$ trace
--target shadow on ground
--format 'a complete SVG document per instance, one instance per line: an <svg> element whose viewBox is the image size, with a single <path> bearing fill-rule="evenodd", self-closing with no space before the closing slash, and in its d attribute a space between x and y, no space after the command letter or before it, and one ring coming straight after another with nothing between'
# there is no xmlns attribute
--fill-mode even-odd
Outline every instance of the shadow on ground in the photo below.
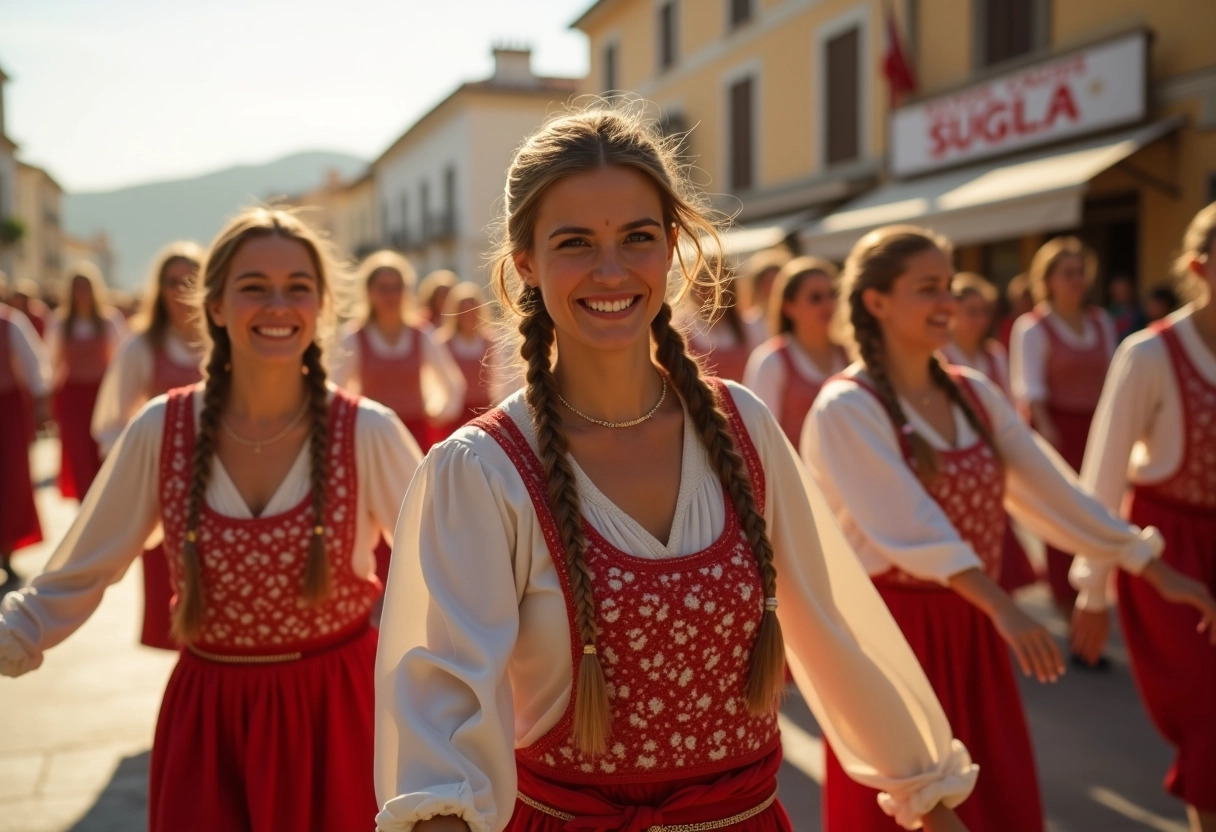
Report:
<svg viewBox="0 0 1216 832"><path fill-rule="evenodd" d="M75 824L68 828L65 832L143 832L146 828L147 787L149 772L150 752L145 751L122 759L94 804ZM130 825L132 817L140 817L138 827Z"/></svg>

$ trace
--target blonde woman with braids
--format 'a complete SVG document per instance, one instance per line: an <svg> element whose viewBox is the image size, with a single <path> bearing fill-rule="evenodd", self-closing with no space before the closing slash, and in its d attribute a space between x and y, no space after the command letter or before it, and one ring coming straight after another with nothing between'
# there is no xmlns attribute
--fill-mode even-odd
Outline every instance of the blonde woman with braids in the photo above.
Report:
<svg viewBox="0 0 1216 832"><path fill-rule="evenodd" d="M956 313L950 243L920 228L893 225L859 239L846 262L842 287L860 363L824 386L803 431L802 454L846 534L925 669L959 739L969 747L982 772L975 792L958 813L970 828L990 832L1034 832L1044 825L1029 735L1006 644L1025 674L1054 682L1064 670L1060 651L1046 630L1025 614L997 584L1007 510L1044 539L1091 552L1101 562L1137 573L1162 596L1194 607L1206 623L1216 618L1216 604L1200 584L1157 559L1163 543L1155 529L1126 525L1081 490L1066 463L1024 425L1003 393L981 374L966 368L946 368L935 355L948 342L950 318ZM825 790L826 830L883 830L892 826L874 807L873 791L845 779L836 755L829 753Z"/></svg>
<svg viewBox="0 0 1216 832"><path fill-rule="evenodd" d="M105 588L120 577L160 522L175 594L172 631L184 647L165 692L153 745L149 794L150 832L310 830L320 831L370 829L375 813L372 773L374 634L368 616L380 588L374 572L373 542L392 521L421 454L396 417L378 404L354 398L327 384L320 341L334 272L325 244L295 215L270 207L244 210L221 230L202 267L201 290L208 342L204 383L155 398L135 417L108 455L98 481L43 575L0 602L0 673L14 677L41 665L45 651L71 634L96 607Z"/></svg>
<svg viewBox="0 0 1216 832"><path fill-rule="evenodd" d="M128 422L149 399L175 388L191 385L201 380L202 338L190 293L204 254L194 242L179 241L169 245L157 255L135 334L122 343L105 373L93 411L91 433L103 455L109 452ZM172 593L164 554L159 543L144 551L141 560L144 588L144 607L140 644L177 651L179 644L171 637L169 612Z"/></svg>
<svg viewBox="0 0 1216 832"><path fill-rule="evenodd" d="M1010 350L1011 385L1014 399L1035 428L1076 472L1080 469L1090 426L1117 341L1112 321L1102 308L1087 304L1086 297L1096 275L1097 261L1093 251L1075 237L1060 237L1048 241L1035 253L1029 273L1030 286L1037 305L1032 311L1021 316L1012 327ZM1070 616L1077 594L1068 579L1073 550L1064 551L1049 545L1046 553L1048 581L1056 607L1065 617Z"/></svg>
<svg viewBox="0 0 1216 832"><path fill-rule="evenodd" d="M527 387L432 450L411 485L399 520L377 664L377 784L382 832L716 829L774 832L792 828L774 793L781 756L776 716L785 656L826 733L839 745L851 772L882 791L882 809L908 828L960 829L949 807L965 798L976 776L965 749L954 741L926 680L766 408L742 387L704 378L672 321L671 301L704 266L696 240L717 235L664 144L636 114L598 109L554 119L523 143L507 174L505 229L493 270L500 301L518 320ZM680 237L694 248L676 260Z"/></svg>
<svg viewBox="0 0 1216 832"><path fill-rule="evenodd" d="M487 410L492 403L490 353L494 343L494 334L489 327L488 301L480 286L474 283L466 281L455 285L446 297L442 325L438 333L438 342L446 347L460 369L465 381L464 407L459 417L443 431L443 439L466 422Z"/></svg>
<svg viewBox="0 0 1216 832"><path fill-rule="evenodd" d="M1166 540L1165 560L1216 592L1216 260L1216 203L1211 203L1195 216L1186 232L1175 269L1181 283L1194 291L1195 301L1146 331L1130 336L1117 350L1098 406L1080 478L1113 511L1124 507L1131 522L1159 526ZM1216 656L1197 627L1201 619L1191 610L1164 604L1140 578L1118 575L1118 611L1138 688L1156 726L1178 751L1164 783L1168 791L1186 802L1193 832L1216 832ZM1074 627L1074 646L1078 653L1091 662L1101 653L1109 628L1106 599L1109 570L1078 557L1071 576L1081 588Z"/></svg>
<svg viewBox="0 0 1216 832"><path fill-rule="evenodd" d="M90 432L90 422L104 372L127 331L122 316L106 303L105 287L100 271L91 262L81 261L69 268L64 302L48 328L46 342L53 379L52 409L61 442L61 460L58 484L61 494L68 499L83 499L101 466L101 452Z"/></svg>
<svg viewBox="0 0 1216 832"><path fill-rule="evenodd" d="M842 347L833 340L832 327L837 308L837 269L829 262L815 257L801 257L789 261L781 268L772 284L770 296L769 327L775 335L753 351L746 368L743 381L769 408L794 446L798 445L803 424L824 382L847 366L848 358Z"/></svg>
<svg viewBox="0 0 1216 832"><path fill-rule="evenodd" d="M416 279L413 267L405 257L393 251L385 250L370 255L360 264L357 283L367 292L368 312L366 320L353 322L345 328L332 370L335 383L388 406L397 414L424 451L433 443L440 425L448 424L460 413L465 389L464 378L447 349L436 341L431 326L411 319L409 312Z"/></svg>

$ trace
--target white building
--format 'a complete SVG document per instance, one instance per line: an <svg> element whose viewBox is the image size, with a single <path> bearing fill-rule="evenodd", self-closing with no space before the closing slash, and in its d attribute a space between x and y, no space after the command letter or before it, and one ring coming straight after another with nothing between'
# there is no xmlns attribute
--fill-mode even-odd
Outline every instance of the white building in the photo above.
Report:
<svg viewBox="0 0 1216 832"><path fill-rule="evenodd" d="M536 76L531 70L529 49L494 49L495 73L488 80L465 83L418 120L373 163L372 172L379 209L379 229L382 242L408 255L421 276L440 267L453 270L462 278L484 283L489 279L484 260L491 244L489 227L501 205L506 170L516 147L550 115L558 110L576 90L580 79Z"/></svg>
<svg viewBox="0 0 1216 832"><path fill-rule="evenodd" d="M16 216L17 169L16 152L17 146L7 135L5 127L4 98L4 85L8 78L0 69L0 224ZM12 274L16 259L16 246L6 245L0 238L0 270Z"/></svg>

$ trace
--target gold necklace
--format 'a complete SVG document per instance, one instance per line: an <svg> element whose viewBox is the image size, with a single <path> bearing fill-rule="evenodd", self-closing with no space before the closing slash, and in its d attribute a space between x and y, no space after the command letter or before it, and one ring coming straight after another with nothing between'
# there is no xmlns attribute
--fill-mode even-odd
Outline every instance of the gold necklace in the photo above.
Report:
<svg viewBox="0 0 1216 832"><path fill-rule="evenodd" d="M221 418L221 425L229 437L242 445L253 448L255 454L260 454L263 447L274 444L286 437L300 422L307 410L310 401L306 397L299 410L285 428L272 437L262 440L249 440L236 433L225 420Z"/></svg>
<svg viewBox="0 0 1216 832"><path fill-rule="evenodd" d="M561 394L557 393L558 400L568 409L576 415L589 422L608 428L626 428L638 425L652 418L658 411L665 399L668 385L665 377L660 375L662 385L660 397L654 406L645 414L635 419L618 422L614 422L598 419L583 413L571 405Z"/></svg>

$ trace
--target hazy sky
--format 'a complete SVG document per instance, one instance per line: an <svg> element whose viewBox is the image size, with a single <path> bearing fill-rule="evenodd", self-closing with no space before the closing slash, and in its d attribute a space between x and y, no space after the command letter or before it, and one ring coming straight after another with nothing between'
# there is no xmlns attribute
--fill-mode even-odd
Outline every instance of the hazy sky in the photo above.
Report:
<svg viewBox="0 0 1216 832"><path fill-rule="evenodd" d="M568 26L593 0L95 0L0 0L0 66L10 79L5 86L5 131L19 146L20 159L46 168L67 191L87 191L209 171L234 163L266 161L297 150L343 150L371 159L462 81L484 79L492 72L491 46L505 41L533 47L533 70L543 75L583 75L587 68L586 38Z"/></svg>

